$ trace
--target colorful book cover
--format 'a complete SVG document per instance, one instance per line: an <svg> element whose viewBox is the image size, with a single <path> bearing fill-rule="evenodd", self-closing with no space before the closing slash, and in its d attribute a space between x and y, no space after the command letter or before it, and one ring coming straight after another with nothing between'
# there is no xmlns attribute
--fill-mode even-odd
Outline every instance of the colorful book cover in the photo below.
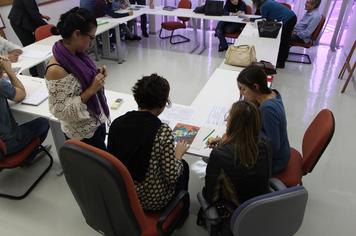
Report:
<svg viewBox="0 0 356 236"><path fill-rule="evenodd" d="M192 143L200 128L200 127L195 126L187 124L179 123L177 123L177 124L173 130L174 141L177 142L183 140L190 144Z"/></svg>

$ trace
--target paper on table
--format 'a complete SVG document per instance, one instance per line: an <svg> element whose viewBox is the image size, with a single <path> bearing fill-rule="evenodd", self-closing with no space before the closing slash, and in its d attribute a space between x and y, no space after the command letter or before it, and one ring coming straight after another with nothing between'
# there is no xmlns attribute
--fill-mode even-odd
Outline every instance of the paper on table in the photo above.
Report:
<svg viewBox="0 0 356 236"><path fill-rule="evenodd" d="M222 137L225 131L225 127L224 126L220 126L210 127L204 126L206 127L200 127L199 131L195 138L190 146L189 152L202 156L209 156L211 149L207 148L206 141L208 140L206 138L208 134L209 136L210 137L218 137L216 136ZM211 131L214 130L212 134Z"/></svg>
<svg viewBox="0 0 356 236"><path fill-rule="evenodd" d="M213 106L210 111L207 119L205 123L207 125L225 126L226 124L225 119L225 115L228 111L228 109L227 107L217 106Z"/></svg>
<svg viewBox="0 0 356 236"><path fill-rule="evenodd" d="M48 92L46 87L40 87L30 93L22 102L22 104L31 105L32 105L36 106L40 104L48 98Z"/></svg>
<svg viewBox="0 0 356 236"><path fill-rule="evenodd" d="M190 107L182 105L174 104L173 103L171 108L166 108L159 117L162 120L177 121L185 123L190 123L194 110Z"/></svg>
<svg viewBox="0 0 356 236"><path fill-rule="evenodd" d="M31 47L27 48L23 48L23 53L19 56L22 57L29 58L40 59L44 58L50 55L52 51L52 47L47 45L38 45Z"/></svg>

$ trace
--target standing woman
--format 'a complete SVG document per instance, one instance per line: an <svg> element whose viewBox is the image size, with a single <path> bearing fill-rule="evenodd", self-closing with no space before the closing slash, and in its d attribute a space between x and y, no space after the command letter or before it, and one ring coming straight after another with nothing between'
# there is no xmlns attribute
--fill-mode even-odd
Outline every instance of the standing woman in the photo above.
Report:
<svg viewBox="0 0 356 236"><path fill-rule="evenodd" d="M60 19L56 27L52 28L52 33L61 35L63 40L57 41L53 47L53 55L48 64L45 77L49 93L49 108L51 113L60 121L62 130L65 134L67 138L76 139L105 150L106 149L105 142L106 128L105 124L109 119L109 110L104 92L104 87L105 79L107 75L105 66L97 69L93 62L85 52L90 47L91 43L95 38L95 34L97 27L97 23L95 18L88 10L76 7L61 15Z"/></svg>
<svg viewBox="0 0 356 236"><path fill-rule="evenodd" d="M281 40L279 48L279 52L277 62L277 68L285 68L285 61L287 60L289 52L289 47L291 40L291 36L295 25L297 21L297 18L294 12L283 5L273 0L252 0L256 7L260 12L263 18L265 18L269 21L281 21L283 24L282 31Z"/></svg>
<svg viewBox="0 0 356 236"><path fill-rule="evenodd" d="M240 73L237 79L239 89L241 94L245 100L254 102L258 104L261 113L262 133L271 141L272 147L272 173L276 174L285 169L290 158L290 149L287 131L287 124L285 111L281 95L277 90L270 89L267 85L267 76L261 67L251 65L247 67L242 71Z"/></svg>

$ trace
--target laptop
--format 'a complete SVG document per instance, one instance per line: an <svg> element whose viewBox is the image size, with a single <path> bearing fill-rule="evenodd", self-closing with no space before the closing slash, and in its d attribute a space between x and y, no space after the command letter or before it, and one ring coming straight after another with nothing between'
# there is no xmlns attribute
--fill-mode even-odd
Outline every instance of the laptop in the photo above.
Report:
<svg viewBox="0 0 356 236"><path fill-rule="evenodd" d="M207 0L205 4L205 15L218 16L222 16L224 12L224 3L223 1Z"/></svg>

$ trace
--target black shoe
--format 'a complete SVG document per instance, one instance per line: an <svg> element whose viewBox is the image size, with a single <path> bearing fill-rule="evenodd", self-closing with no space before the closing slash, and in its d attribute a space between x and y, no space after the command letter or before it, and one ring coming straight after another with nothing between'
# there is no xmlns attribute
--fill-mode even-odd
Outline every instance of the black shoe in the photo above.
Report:
<svg viewBox="0 0 356 236"><path fill-rule="evenodd" d="M283 62L277 62L276 67L277 68L281 68L279 69L285 68L285 63Z"/></svg>
<svg viewBox="0 0 356 236"><path fill-rule="evenodd" d="M140 41L141 39L141 37L137 35L133 35L131 39L132 40Z"/></svg>
<svg viewBox="0 0 356 236"><path fill-rule="evenodd" d="M147 32L143 32L142 35L143 37L148 38L149 36Z"/></svg>

